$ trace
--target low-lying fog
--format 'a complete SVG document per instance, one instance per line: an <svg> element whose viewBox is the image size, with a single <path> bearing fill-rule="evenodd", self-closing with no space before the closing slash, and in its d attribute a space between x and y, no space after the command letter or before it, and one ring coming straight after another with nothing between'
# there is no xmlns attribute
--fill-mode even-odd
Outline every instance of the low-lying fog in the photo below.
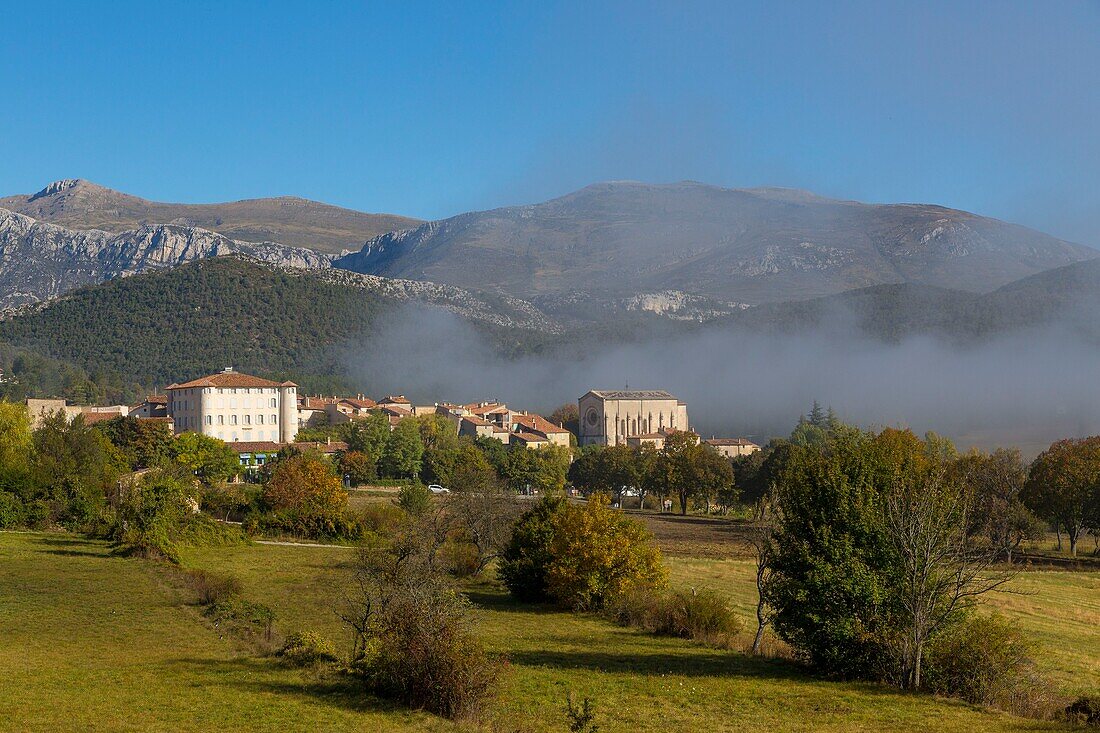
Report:
<svg viewBox="0 0 1100 733"><path fill-rule="evenodd" d="M549 412L562 403L573 402L588 389L666 389L688 403L692 427L705 436L745 436L760 442L787 433L814 400L833 407L841 418L865 426L905 426L921 432L931 429L954 438L961 447L1019 446L1030 457L1058 438L1100 433L1100 349L1082 343L1064 329L1033 331L967 347L952 347L930 337L912 338L890 346L832 328L827 335L765 335L711 328L641 343L584 347L567 356L500 359L476 329L452 313L407 307L381 322L371 342L387 344L381 349L351 350L350 372L373 396L403 392L415 403L498 399L515 408Z"/></svg>

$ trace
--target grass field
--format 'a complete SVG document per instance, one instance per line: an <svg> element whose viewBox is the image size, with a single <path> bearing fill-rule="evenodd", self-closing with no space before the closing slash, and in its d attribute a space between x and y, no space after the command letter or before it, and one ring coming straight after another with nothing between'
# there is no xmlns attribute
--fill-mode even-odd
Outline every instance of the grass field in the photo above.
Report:
<svg viewBox="0 0 1100 733"><path fill-rule="evenodd" d="M455 725L426 714L407 712L357 694L344 683L285 668L272 658L259 657L211 625L157 566L145 561L111 557L105 544L63 535L0 533L0 665L6 676L0 691L0 728L8 730L304 731L455 730ZM1059 727L977 709L959 702L901 693L881 686L816 680L791 663L708 649L616 627L599 618L516 605L491 582L470 586L481 634L490 649L510 656L510 672L491 724L495 730L565 731L564 701L569 691L594 698L602 731L716 731L756 729L791 731L994 731L1049 730ZM273 606L282 632L311 628L344 645L348 638L333 609L349 572L349 549L251 545L186 550L185 565L231 572L243 580L247 597ZM1098 658L1095 631L1100 576L1035 572L1019 581L1044 596L1013 596L1005 607L1063 661L1049 664L1064 682L1083 687ZM753 597L751 566L746 561L670 557L674 584L708 585L729 592L748 619ZM1042 605L1051 599L1080 598L1080 609L1047 613Z"/></svg>

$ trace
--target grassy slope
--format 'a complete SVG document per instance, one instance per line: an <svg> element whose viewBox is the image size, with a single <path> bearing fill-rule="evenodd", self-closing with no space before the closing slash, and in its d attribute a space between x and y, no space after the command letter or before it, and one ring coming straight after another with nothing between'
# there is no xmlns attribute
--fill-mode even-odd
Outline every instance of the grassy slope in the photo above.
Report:
<svg viewBox="0 0 1100 733"><path fill-rule="evenodd" d="M426 715L393 710L373 701L356 701L343 690L264 659L250 658L211 628L146 562L108 557L102 543L50 535L0 534L0 623L6 642L0 646L0 667L8 672L0 694L0 718L19 730L208 730L450 730L452 725ZM561 706L569 689L596 699L604 731L742 730L747 727L797 731L925 730L946 731L1046 729L1044 725L974 709L955 702L908 695L873 685L835 683L807 678L789 664L699 648L677 640L659 639L616 627L591 616L544 611L516 605L490 584L469 589L478 609L478 627L492 649L509 654L513 667L496 721L506 730L565 730ZM195 549L186 553L185 564L232 572L243 579L247 596L275 607L282 630L315 629L342 643L347 639L332 607L348 571L349 550L259 546ZM696 561L671 558L674 582L705 582L729 590L747 615L751 601L750 566L740 561Z"/></svg>

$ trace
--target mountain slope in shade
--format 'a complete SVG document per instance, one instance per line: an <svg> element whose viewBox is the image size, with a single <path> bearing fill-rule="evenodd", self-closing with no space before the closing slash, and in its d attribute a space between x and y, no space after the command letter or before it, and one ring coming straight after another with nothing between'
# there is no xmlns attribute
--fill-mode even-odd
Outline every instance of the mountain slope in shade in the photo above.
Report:
<svg viewBox="0 0 1100 733"><path fill-rule="evenodd" d="M503 347L516 338L542 338L557 326L528 304L496 296L489 298L451 286L391 280L331 269L315 270L279 266L242 257L205 259L75 290L59 298L0 315L0 346L7 344L78 365L89 372L116 375L126 384L163 385L187 376L209 372L212 365L234 365L245 371L298 381L312 389L344 379L356 349L382 348L368 336L378 317L408 306L444 309L476 327L492 345Z"/></svg>
<svg viewBox="0 0 1100 733"><path fill-rule="evenodd" d="M361 251L335 260L335 266L372 274L445 282L465 287L494 287L549 308L554 297L582 293L620 299L671 290L728 302L761 303L810 298L878 284L904 282L978 292L989 291L1024 276L1100 255L1097 251L1018 226L956 210L921 204L871 205L830 199L787 189L727 189L690 182L655 185L632 182L598 183L547 203L468 213L368 240Z"/></svg>
<svg viewBox="0 0 1100 733"><path fill-rule="evenodd" d="M359 247L363 240L388 232L418 225L420 220L395 215L364 213L295 197L279 197L210 204L178 204L153 202L78 179L53 182L37 194L0 197L0 207L71 229L96 229L117 233L145 226L170 225L201 228L217 232L229 238L250 242L273 242L337 254L344 250Z"/></svg>
<svg viewBox="0 0 1100 733"><path fill-rule="evenodd" d="M258 243L237 241L200 228L166 225L145 227L116 234L93 229L77 231L38 221L26 216L0 209L0 309L14 307L55 297L75 288L137 273L176 265L193 260L229 254L243 254L279 265L307 268L328 268L331 256L306 249L268 242Z"/></svg>
<svg viewBox="0 0 1100 733"><path fill-rule="evenodd" d="M1065 329L1074 338L1100 344L1100 258L1049 270L1011 283L989 293L980 294L915 284L889 284L854 290L836 295L802 301L764 305L739 312L715 322L717 326L746 327L760 332L857 334L877 341L896 342L916 336L934 336L965 346L989 339L1033 329Z"/></svg>

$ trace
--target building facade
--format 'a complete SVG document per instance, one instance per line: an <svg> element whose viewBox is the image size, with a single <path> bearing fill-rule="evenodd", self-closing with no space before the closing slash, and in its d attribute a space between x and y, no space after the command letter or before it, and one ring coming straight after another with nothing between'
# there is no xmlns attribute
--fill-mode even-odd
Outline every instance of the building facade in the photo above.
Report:
<svg viewBox="0 0 1100 733"><path fill-rule="evenodd" d="M591 390L578 400L579 418L579 430L578 441L580 445L601 445L610 446L628 443L627 439L656 434L669 430L684 431L690 430L686 405L668 392L661 390L629 390L613 391Z"/></svg>
<svg viewBox="0 0 1100 733"><path fill-rule="evenodd" d="M230 367L221 372L180 384L170 385L167 389L169 415L173 418L176 433L197 432L229 442L269 442L288 443L293 442L299 428L297 394L297 385L292 382L277 382L237 372Z"/></svg>

